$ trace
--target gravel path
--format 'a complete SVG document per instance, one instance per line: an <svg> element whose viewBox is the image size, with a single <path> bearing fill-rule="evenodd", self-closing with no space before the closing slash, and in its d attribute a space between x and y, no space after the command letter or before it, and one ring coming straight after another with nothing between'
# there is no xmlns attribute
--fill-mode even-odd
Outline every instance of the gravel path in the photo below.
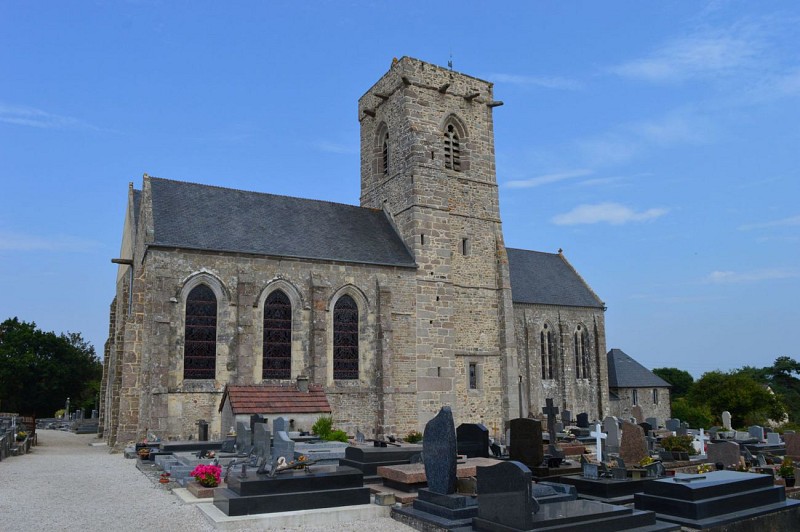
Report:
<svg viewBox="0 0 800 532"><path fill-rule="evenodd" d="M39 430L37 445L30 454L9 458L0 462L0 521L2 530L95 531L211 531L216 529L194 505L185 505L167 489L151 480L136 468L135 461L118 454L109 454L106 445L94 445L100 441L93 435L78 435L64 431ZM383 518L368 521L354 522L337 530L400 532L414 530L389 518ZM331 532L331 527L282 528L286 531ZM259 530L251 527L239 530Z"/></svg>

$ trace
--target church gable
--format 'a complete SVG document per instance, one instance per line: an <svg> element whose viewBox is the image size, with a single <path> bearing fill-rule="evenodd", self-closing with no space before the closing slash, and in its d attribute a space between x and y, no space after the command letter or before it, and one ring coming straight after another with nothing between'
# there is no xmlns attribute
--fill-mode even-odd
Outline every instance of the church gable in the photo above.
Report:
<svg viewBox="0 0 800 532"><path fill-rule="evenodd" d="M570 264L566 260L561 253L555 254L511 248L506 248L508 256L513 302L518 303L597 308L604 309L604 304Z"/></svg>
<svg viewBox="0 0 800 532"><path fill-rule="evenodd" d="M671 385L650 371L621 350L616 348L610 350L607 355L607 359L609 378L609 386L612 388L630 388L671 387Z"/></svg>
<svg viewBox="0 0 800 532"><path fill-rule="evenodd" d="M379 210L321 201L238 190L148 177L150 183L154 236L150 245L209 251L233 252L286 257L407 267L416 267L412 256L384 213Z"/></svg>

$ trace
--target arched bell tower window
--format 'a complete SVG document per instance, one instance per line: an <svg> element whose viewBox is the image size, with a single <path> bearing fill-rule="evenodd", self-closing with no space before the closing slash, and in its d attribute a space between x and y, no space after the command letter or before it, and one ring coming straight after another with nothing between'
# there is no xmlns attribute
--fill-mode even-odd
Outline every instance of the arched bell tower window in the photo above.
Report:
<svg viewBox="0 0 800 532"><path fill-rule="evenodd" d="M359 379L359 309L354 299L348 295L344 295L337 300L334 306L333 325L333 376L334 380L345 379Z"/></svg>
<svg viewBox="0 0 800 532"><path fill-rule="evenodd" d="M264 305L263 336L263 360L262 379L291 379L291 345L292 323L292 305L287 295L281 290L275 290L269 294Z"/></svg>
<svg viewBox="0 0 800 532"><path fill-rule="evenodd" d="M461 148L459 135L455 126L451 123L446 126L444 146L445 167L448 169L460 172L461 170Z"/></svg>
<svg viewBox="0 0 800 532"><path fill-rule="evenodd" d="M217 300L216 295L210 287L204 284L199 284L191 290L186 299L185 323L184 360L184 379L214 379L216 367Z"/></svg>

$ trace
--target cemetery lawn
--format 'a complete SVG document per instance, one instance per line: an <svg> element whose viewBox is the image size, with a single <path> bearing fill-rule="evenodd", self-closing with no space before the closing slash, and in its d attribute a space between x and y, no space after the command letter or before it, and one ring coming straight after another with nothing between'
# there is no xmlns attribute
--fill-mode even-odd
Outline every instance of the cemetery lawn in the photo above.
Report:
<svg viewBox="0 0 800 532"><path fill-rule="evenodd" d="M199 532L216 530L195 505L185 505L168 489L136 469L136 460L123 458L122 454L109 454L108 449L95 435L81 435L55 430L38 430L38 444L30 454L9 458L0 462L0 517L3 530L126 531L194 531ZM390 532L404 532L412 529L389 518L354 523L338 530L374 530ZM331 527L282 529L283 531L328 532ZM243 527L236 530L261 530L265 529Z"/></svg>

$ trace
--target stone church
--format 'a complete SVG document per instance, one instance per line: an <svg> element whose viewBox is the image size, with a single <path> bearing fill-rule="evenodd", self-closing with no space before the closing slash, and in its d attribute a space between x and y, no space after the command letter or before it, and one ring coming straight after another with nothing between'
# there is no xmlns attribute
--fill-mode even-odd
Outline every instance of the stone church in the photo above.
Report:
<svg viewBox="0 0 800 532"><path fill-rule="evenodd" d="M494 151L493 111L503 103L494 99L492 83L407 57L394 61L387 73L358 100L361 136L361 206L243 191L144 176L140 190L130 185L117 274L116 295L111 305L101 398L101 431L109 445L119 446L152 432L162 438L184 438L197 433L197 420L207 420L212 437L227 432L220 419L220 402L227 385L297 385L299 380L324 389L337 429L402 435L421 428L444 405L451 405L457 422L481 422L497 435L511 418L539 414L548 396L561 408L599 418L608 413L609 402L603 303L561 254L505 248L500 215Z"/></svg>

